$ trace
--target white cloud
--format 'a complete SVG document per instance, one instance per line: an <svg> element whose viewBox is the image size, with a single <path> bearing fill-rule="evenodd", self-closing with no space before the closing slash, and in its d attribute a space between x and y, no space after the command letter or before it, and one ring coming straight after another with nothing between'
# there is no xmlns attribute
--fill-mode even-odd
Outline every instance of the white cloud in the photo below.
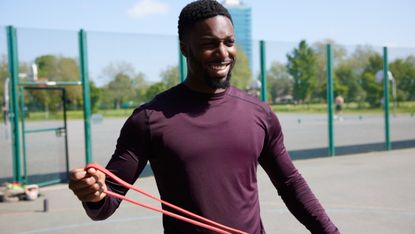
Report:
<svg viewBox="0 0 415 234"><path fill-rule="evenodd" d="M163 14L167 13L169 9L169 6L165 3L160 2L157 0L139 0L133 7L129 9L127 13L132 18L141 18L152 15Z"/></svg>

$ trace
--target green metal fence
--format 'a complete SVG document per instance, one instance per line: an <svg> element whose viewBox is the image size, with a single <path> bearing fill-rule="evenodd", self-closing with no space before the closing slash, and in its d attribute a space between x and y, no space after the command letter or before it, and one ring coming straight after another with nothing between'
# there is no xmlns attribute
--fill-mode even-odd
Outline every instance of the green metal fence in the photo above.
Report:
<svg viewBox="0 0 415 234"><path fill-rule="evenodd" d="M32 133L35 131L26 131L25 126L25 111L24 90L29 88L33 89L38 88L63 87L76 85L84 87L82 91L84 110L85 154L86 162L91 161L90 156L90 136L86 134L90 133L89 118L89 96L87 63L85 41L85 35L82 30L79 32L80 70L79 78L73 77L63 77L59 73L59 69L67 69L70 65L62 66L57 69L52 66L45 69L58 71L57 73L49 73L49 77L43 77L44 73L37 74L37 69L28 70L26 64L21 64L18 57L23 54L24 58L25 53L34 53L32 60L41 66L52 57L50 51L56 49L56 44L64 43L61 48L65 48L68 41L64 42L61 39L66 37L56 31L52 31L48 33L22 29L18 31L10 25L6 29L7 40L8 72L9 76L3 79L9 80L8 86L3 89L8 91L10 97L8 115L11 125L12 165L13 169L12 180L22 183L29 183L29 177L46 178L36 181L38 184L47 184L64 181L65 179L56 180L44 177L27 173L27 168L40 166L44 168L56 169L57 165L52 166L50 160L38 161L38 164L27 165L27 159L26 155L28 142L29 137L25 137L28 133ZM64 172L66 174L69 168L67 154L68 151L67 140L62 154L66 159L64 165L66 164ZM46 95L42 95L37 98L43 99L44 104L50 105ZM48 149L52 148L54 144L46 145L42 147ZM23 36L21 40L18 39L18 32ZM48 171L41 172L46 175L51 173ZM47 35L47 40L41 40ZM65 137L66 135L66 120L65 122ZM39 144L35 144L37 148L41 147ZM40 52L34 52L37 48ZM57 36L55 41L53 35ZM55 156L59 158L59 153ZM71 67L77 67L75 62L74 66ZM50 128L41 128L44 130ZM37 41L36 45L32 44ZM62 93L66 93L65 89ZM31 46L27 47L29 43Z"/></svg>
<svg viewBox="0 0 415 234"><path fill-rule="evenodd" d="M239 74L251 74L250 77L233 77L237 79L244 79L240 88L246 90L272 106L281 121L288 149L293 158L303 158L340 155L344 154L415 146L415 120L413 107L407 100L415 100L415 89L407 89L415 80L410 69L415 69L415 49L339 45L329 41L313 43L307 42L260 41L253 41L253 60L241 66L243 59L239 59ZM69 109L83 111L83 120L76 119L68 121L68 148L69 154L68 167L76 167L92 161L105 165L113 151L120 127L133 108L150 99L154 94L183 81L186 75L185 59L180 53L177 37L116 33L15 28L10 26L0 36L0 45L1 64L7 65L6 72L0 73L0 80L3 85L9 77L9 98L10 114L5 119L10 123L2 125L0 181L11 180L22 182L25 175L23 163L22 123L19 119L25 106L18 107L22 99L20 89L28 86L47 87L62 87L67 91ZM103 118L101 113L114 108L125 108L125 116L118 118ZM343 112L336 111L335 100L338 95L344 97ZM32 63L38 66L37 80L30 79L33 75ZM409 106L405 113L396 113L396 107ZM44 97L38 100L40 104L54 103ZM388 75L391 70L394 75L393 79ZM109 93L97 94L96 90ZM45 118L44 122L53 121Z"/></svg>

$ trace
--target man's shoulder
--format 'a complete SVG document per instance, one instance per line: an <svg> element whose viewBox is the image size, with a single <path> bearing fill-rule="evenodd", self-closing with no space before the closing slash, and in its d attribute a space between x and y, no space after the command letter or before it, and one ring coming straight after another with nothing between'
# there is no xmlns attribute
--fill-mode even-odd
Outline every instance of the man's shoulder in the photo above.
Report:
<svg viewBox="0 0 415 234"><path fill-rule="evenodd" d="M154 103L166 101L170 100L179 96L183 91L183 84L179 84L177 85L172 87L156 95L150 103L152 102Z"/></svg>
<svg viewBox="0 0 415 234"><path fill-rule="evenodd" d="M178 101L176 100L180 95L180 88L181 90L180 84L179 84L164 91L157 94L154 98L147 102L141 105L134 110L133 115L135 115L139 114L143 112L150 112L156 110L160 110L166 107L167 107L171 106L171 102L175 103Z"/></svg>
<svg viewBox="0 0 415 234"><path fill-rule="evenodd" d="M180 94L180 87L181 85L179 84L159 93L152 99L146 103L141 106L141 107L145 108L149 108L154 107L161 105L166 104L166 102L171 101L177 98Z"/></svg>
<svg viewBox="0 0 415 234"><path fill-rule="evenodd" d="M245 103L246 105L262 109L263 111L268 112L270 111L270 107L269 106L266 102L262 102L262 101L258 99L258 97L252 95L247 93L248 92L244 91L232 86L229 91L228 96L229 96L237 100Z"/></svg>

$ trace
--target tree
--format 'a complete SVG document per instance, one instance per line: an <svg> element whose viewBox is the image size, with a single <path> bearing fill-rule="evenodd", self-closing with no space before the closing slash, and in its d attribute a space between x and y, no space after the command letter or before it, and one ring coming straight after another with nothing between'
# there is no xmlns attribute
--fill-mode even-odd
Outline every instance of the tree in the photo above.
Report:
<svg viewBox="0 0 415 234"><path fill-rule="evenodd" d="M1 102L0 103L3 104L4 102L4 88L5 80L7 79L8 75L8 68L7 59L5 55L3 54L0 59L0 98Z"/></svg>
<svg viewBox="0 0 415 234"><path fill-rule="evenodd" d="M114 108L118 109L122 107L123 106L132 104L135 92L132 81L128 75L121 73L120 73L116 75L114 80L110 81L106 87L106 91L105 95L109 95L114 105Z"/></svg>
<svg viewBox="0 0 415 234"><path fill-rule="evenodd" d="M299 44L299 47L293 50L291 54L287 54L288 63L287 64L287 69L289 73L293 78L294 81L293 92L294 99L300 101L309 101L312 93L316 86L316 64L317 60L315 53L312 48L309 47L306 41L302 40Z"/></svg>
<svg viewBox="0 0 415 234"><path fill-rule="evenodd" d="M132 84L132 87L134 91L134 95L133 100L134 105L139 105L145 102L145 94L149 86L148 82L145 80L145 76L143 73L139 72L138 74L135 74L131 80Z"/></svg>
<svg viewBox="0 0 415 234"><path fill-rule="evenodd" d="M91 109L93 113L96 112L99 106L99 103L102 90L101 89L97 87L93 81L89 81L90 92L91 108Z"/></svg>
<svg viewBox="0 0 415 234"><path fill-rule="evenodd" d="M277 62L273 62L270 68L267 72L267 92L269 93L273 103L278 99L276 98L281 98L288 95L292 96L293 88L293 81L292 77L288 74L286 66L282 64Z"/></svg>
<svg viewBox="0 0 415 234"><path fill-rule="evenodd" d="M248 58L245 53L241 47L237 46L237 52L236 61L234 67L232 71L231 84L236 87L240 89L244 90L248 88L251 82L252 78L252 73L250 69L249 62Z"/></svg>
<svg viewBox="0 0 415 234"><path fill-rule="evenodd" d="M344 97L346 101L353 102L358 102L360 106L364 101L366 97L366 93L359 82L360 78L350 64L351 63L343 62L336 67L334 73L334 96L340 95Z"/></svg>
<svg viewBox="0 0 415 234"><path fill-rule="evenodd" d="M313 43L313 48L316 53L317 62L316 65L317 66L316 75L317 80L316 87L312 95L313 99L321 100L322 99L326 100L327 84L327 44L331 45L333 53L333 66L336 71L336 67L344 61L346 54L346 49L342 46L338 44L333 40L329 39L325 40L320 42ZM336 93L336 88L345 89L344 84L340 83L338 79L336 79L336 73L334 73L334 89Z"/></svg>
<svg viewBox="0 0 415 234"><path fill-rule="evenodd" d="M148 88L145 95L147 101L149 101L155 97L158 94L162 92L167 89L166 84L163 82L159 82L155 83Z"/></svg>
<svg viewBox="0 0 415 234"><path fill-rule="evenodd" d="M109 82L103 87L103 91L100 97L100 108L115 108L136 106L139 105L145 101L145 93L148 87L144 74L140 72L136 72L133 66L129 63L123 62L119 62L121 63L110 64L105 67L102 71L99 79L109 80Z"/></svg>
<svg viewBox="0 0 415 234"><path fill-rule="evenodd" d="M397 97L398 101L404 101L415 100L415 56L409 56L404 59L398 59L390 64L390 70L392 73L396 82L397 90Z"/></svg>
<svg viewBox="0 0 415 234"><path fill-rule="evenodd" d="M79 74L79 67L76 60L73 58L51 55L43 55L36 58L34 62L38 67L38 79L48 81L80 81ZM80 106L82 98L82 90L80 86L69 86L65 87L67 95L67 101L75 107ZM47 95L46 92L48 91L42 91L44 92L39 92L36 96L38 100L43 100L43 103L46 105L60 102L58 95L51 95L49 99L45 99ZM50 106L53 107L54 105Z"/></svg>
<svg viewBox="0 0 415 234"><path fill-rule="evenodd" d="M363 74L366 69L369 65L371 57L377 54L372 47L366 45L364 46L360 45L356 47L351 55L344 58L335 66L334 71L334 78L337 82L334 83L334 90L336 94L340 94L344 95L346 100L350 102L357 102L361 106L366 100L367 96L367 92L362 85L363 81L362 80ZM335 84L341 83L341 86Z"/></svg>
<svg viewBox="0 0 415 234"><path fill-rule="evenodd" d="M382 85L376 81L375 75L378 71L383 69L383 61L382 57L378 54L374 54L369 57L369 62L367 66L365 68L362 74L361 79L361 84L364 90L366 91L367 95L366 99L371 107L379 107L381 104L381 99L383 96L382 89L383 91Z"/></svg>
<svg viewBox="0 0 415 234"><path fill-rule="evenodd" d="M162 78L162 82L165 84L166 88L170 88L176 85L180 82L179 77L179 73L178 66L169 66L167 69L161 72L160 77Z"/></svg>
<svg viewBox="0 0 415 234"><path fill-rule="evenodd" d="M123 61L119 61L121 62L111 63L105 66L100 73L100 74L97 79L101 80L100 84L101 83L107 84L114 79L117 75L121 73L126 75L129 77L134 77L136 74L136 72L133 65L130 63Z"/></svg>

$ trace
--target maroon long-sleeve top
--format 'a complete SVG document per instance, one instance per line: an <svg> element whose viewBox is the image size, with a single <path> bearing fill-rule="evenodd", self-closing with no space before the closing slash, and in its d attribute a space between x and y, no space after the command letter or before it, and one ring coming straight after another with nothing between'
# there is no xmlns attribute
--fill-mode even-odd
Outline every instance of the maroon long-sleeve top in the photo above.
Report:
<svg viewBox="0 0 415 234"><path fill-rule="evenodd" d="M251 233L265 233L261 220L256 174L258 163L263 167L291 213L313 233L338 233L337 227L333 224L301 175L294 166L283 143L283 136L280 124L276 116L266 104L233 87L228 88L225 92L216 94L206 94L193 91L181 84L159 95L152 101L136 109L123 126L113 155L107 166L108 169L127 182L134 183L149 160L157 183L161 199L223 224ZM98 203L84 203L87 214L94 220L106 219L119 207L120 201L107 196L104 200ZM163 222L165 233L210 233L212 232L163 215ZM109 189L124 194L128 191L108 180L107 182ZM162 208L170 210L167 206Z"/></svg>

